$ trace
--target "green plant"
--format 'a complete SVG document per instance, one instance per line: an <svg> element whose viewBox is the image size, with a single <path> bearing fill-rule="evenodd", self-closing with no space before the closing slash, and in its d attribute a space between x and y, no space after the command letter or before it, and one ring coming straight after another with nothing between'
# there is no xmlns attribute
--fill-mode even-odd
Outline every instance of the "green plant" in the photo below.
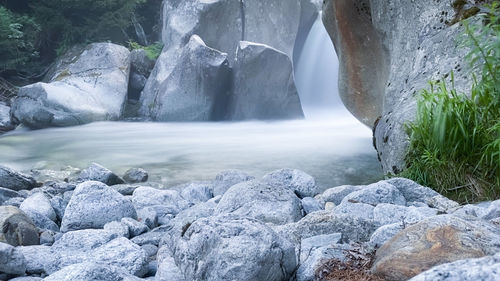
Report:
<svg viewBox="0 0 500 281"><path fill-rule="evenodd" d="M451 72L451 87L444 81L431 83L430 89L422 91L417 106L417 114L415 122L406 125L410 140L410 147L406 156L407 168L401 175L412 179L422 184L432 187L442 194L463 202L500 198L500 32L500 12L497 4L492 4L489 8L489 12L481 16L481 21L465 21L464 45L470 49L467 59L471 64L471 69L480 69L480 80L475 75L470 95L458 93L454 86L454 76Z"/></svg>
<svg viewBox="0 0 500 281"><path fill-rule="evenodd" d="M133 41L129 41L128 43L129 47L130 50L143 49L145 52L147 57L152 60L156 60L160 55L163 48L163 44L160 42L156 42L152 44L147 46L143 46L138 43Z"/></svg>

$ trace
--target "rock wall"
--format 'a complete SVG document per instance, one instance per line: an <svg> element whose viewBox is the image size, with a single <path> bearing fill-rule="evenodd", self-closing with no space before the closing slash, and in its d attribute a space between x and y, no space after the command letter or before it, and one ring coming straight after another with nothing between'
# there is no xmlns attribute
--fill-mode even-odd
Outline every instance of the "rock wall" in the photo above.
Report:
<svg viewBox="0 0 500 281"><path fill-rule="evenodd" d="M396 1L370 0L325 0L323 7L324 12L323 20L337 49L341 65L340 70L341 93L344 103L355 116L366 124L374 127L374 140L377 151L385 172L396 174L405 168L404 158L408 145L408 137L405 131L405 124L415 119L416 103L419 91L426 88L430 80L445 79L454 70L456 90L465 91L471 87L471 78L464 58L468 50L459 46L458 39L464 28L457 21L464 11L483 1L469 1L459 10L452 0L442 1L423 0L419 1L406 0Z"/></svg>

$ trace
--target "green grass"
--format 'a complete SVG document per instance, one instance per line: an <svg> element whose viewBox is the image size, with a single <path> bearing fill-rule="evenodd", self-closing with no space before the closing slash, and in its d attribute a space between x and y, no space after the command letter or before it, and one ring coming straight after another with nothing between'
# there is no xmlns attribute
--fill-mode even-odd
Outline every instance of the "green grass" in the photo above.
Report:
<svg viewBox="0 0 500 281"><path fill-rule="evenodd" d="M145 50L146 54L147 57L152 60L156 60L160 55L163 48L163 44L161 42L157 42L147 46L143 46L138 43L133 41L129 41L128 43L129 45L129 49L133 50L137 49L141 49Z"/></svg>
<svg viewBox="0 0 500 281"><path fill-rule="evenodd" d="M489 7L489 12L483 15L481 21L465 21L464 44L471 50L466 59L471 63L471 69L480 69L481 73L471 74L475 79L469 94L459 93L455 90L453 73L451 73L451 82L431 82L430 89L423 90L417 105L417 114L415 122L407 124L407 131L410 138L410 146L406 157L407 169L399 175L433 188L442 194L463 203L500 198L500 31L500 11L497 3Z"/></svg>

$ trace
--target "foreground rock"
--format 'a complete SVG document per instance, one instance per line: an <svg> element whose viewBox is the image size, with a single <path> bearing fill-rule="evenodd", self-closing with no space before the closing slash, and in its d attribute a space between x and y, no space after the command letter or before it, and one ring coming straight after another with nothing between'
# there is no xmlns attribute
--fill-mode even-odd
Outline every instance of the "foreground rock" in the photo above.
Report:
<svg viewBox="0 0 500 281"><path fill-rule="evenodd" d="M38 231L31 219L27 217L24 213L17 208L12 206L0 206L0 242L9 244L13 246L28 245L39 245L39 240Z"/></svg>
<svg viewBox="0 0 500 281"><path fill-rule="evenodd" d="M207 46L199 36L193 35L190 39L188 44L183 48L175 66L167 77L154 89L147 89L142 93L140 115L149 117L156 121L202 121L221 120L224 114L224 106L227 102L227 96L230 89L230 73L227 55ZM159 57L160 62L165 58Z"/></svg>
<svg viewBox="0 0 500 281"><path fill-rule="evenodd" d="M174 258L187 280L211 280L215 281L236 280L251 280L256 281L261 280L278 281L288 279L294 270L296 265L295 249L293 245L283 240L271 229L259 222L254 220L229 216L221 216L197 220L187 229L174 250Z"/></svg>
<svg viewBox="0 0 500 281"><path fill-rule="evenodd" d="M82 170L77 179L78 182L91 181L98 181L108 185L123 184L124 182L123 180L111 171L104 167L96 163L92 163L90 166L83 170Z"/></svg>
<svg viewBox="0 0 500 281"><path fill-rule="evenodd" d="M1 102L0 103L0 134L7 131L14 129L15 126L14 125L11 121L10 112L10 107L5 104Z"/></svg>
<svg viewBox="0 0 500 281"><path fill-rule="evenodd" d="M16 275L24 275L26 268L26 262L23 255L15 248L13 246L0 242L0 272Z"/></svg>
<svg viewBox="0 0 500 281"><path fill-rule="evenodd" d="M282 186L289 189L293 191L301 198L310 197L314 197L319 193L319 189L315 182L314 178L302 171L294 169L281 169L268 174L263 177L263 181L268 183L274 186Z"/></svg>
<svg viewBox="0 0 500 281"><path fill-rule="evenodd" d="M374 272L388 280L406 280L437 265L464 259L477 258L497 253L500 249L500 234L498 227L483 221L467 221L451 215L441 215L432 217L405 229L383 245L377 252L373 268Z"/></svg>
<svg viewBox="0 0 500 281"><path fill-rule="evenodd" d="M57 61L56 64L47 76L48 83L38 83L21 88L11 108L13 119L31 128L60 127L66 126L79 125L95 121L110 120L115 120L121 117L124 104L126 100L130 63L129 52L125 47L109 43L93 43L84 48L75 47Z"/></svg>
<svg viewBox="0 0 500 281"><path fill-rule="evenodd" d="M90 228L102 228L106 223L126 217L138 218L132 202L116 191L102 183L93 181L90 181L79 184L73 193L64 214L61 225L61 231L65 232L75 230Z"/></svg>
<svg viewBox="0 0 500 281"><path fill-rule="evenodd" d="M4 166L0 166L0 186L5 188L10 189L17 191L22 190L28 190L32 189L36 187L36 183L35 179L29 176L15 171L9 168Z"/></svg>
<svg viewBox="0 0 500 281"><path fill-rule="evenodd" d="M49 281L78 281L82 280L105 281L136 281L143 280L135 276L118 267L100 264L98 263L82 263L68 266L52 274L44 279L42 280Z"/></svg>
<svg viewBox="0 0 500 281"><path fill-rule="evenodd" d="M264 119L285 119L302 118L304 117L300 101L294 81L292 63L289 57L285 54L268 46L260 44L243 41L239 43L236 55L236 61L234 67L234 79L233 94L230 101L228 109L228 119L233 120ZM272 81L269 77L273 77Z"/></svg>

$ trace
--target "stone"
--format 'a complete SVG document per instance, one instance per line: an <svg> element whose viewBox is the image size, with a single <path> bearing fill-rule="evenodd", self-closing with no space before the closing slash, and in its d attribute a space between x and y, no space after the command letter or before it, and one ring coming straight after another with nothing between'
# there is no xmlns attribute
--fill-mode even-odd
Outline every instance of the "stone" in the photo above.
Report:
<svg viewBox="0 0 500 281"><path fill-rule="evenodd" d="M148 226L147 227L151 229L155 228L158 224L158 219L156 211L152 208L151 207L147 207L137 210L137 213L138 221L143 223Z"/></svg>
<svg viewBox="0 0 500 281"><path fill-rule="evenodd" d="M2 243L0 241L0 272L15 275L24 275L26 270L26 262L24 256L14 247L8 244Z"/></svg>
<svg viewBox="0 0 500 281"><path fill-rule="evenodd" d="M125 196L132 195L136 188L137 189L141 185L129 184L117 184L115 185L110 186L121 194Z"/></svg>
<svg viewBox="0 0 500 281"><path fill-rule="evenodd" d="M39 241L38 230L29 217L16 207L10 206L0 206L0 242L9 244L13 246L30 245L38 245Z"/></svg>
<svg viewBox="0 0 500 281"><path fill-rule="evenodd" d="M171 226L160 226L150 231L135 237L131 239L132 242L140 246L149 244L152 245L159 246L162 239L167 236L169 231L171 230Z"/></svg>
<svg viewBox="0 0 500 281"><path fill-rule="evenodd" d="M20 207L21 210L25 212L35 212L40 214L48 218L54 222L57 218L56 214L53 208L49 198L44 194L40 192L37 192L24 200Z"/></svg>
<svg viewBox="0 0 500 281"><path fill-rule="evenodd" d="M294 81L292 63L290 59L286 54L281 52L266 45L244 41L241 41L238 46L235 64L233 68L233 92L228 105L228 120L245 120L256 119L265 120L288 119L300 119L304 117L300 101ZM270 81L269 77L274 77Z"/></svg>
<svg viewBox="0 0 500 281"><path fill-rule="evenodd" d="M425 187L411 180L404 178L392 178L384 182L391 184L397 188L405 198L409 202L416 202L427 203L427 201L436 196L440 194L428 187Z"/></svg>
<svg viewBox="0 0 500 281"><path fill-rule="evenodd" d="M300 199L295 195L293 191L282 186L273 186L267 183L254 180L238 184L231 187L223 196L216 208L215 214L230 214L257 219L265 223L284 224L295 222L302 218Z"/></svg>
<svg viewBox="0 0 500 281"><path fill-rule="evenodd" d="M155 64L155 60L150 59L147 55L146 51L143 49L136 49L131 51L130 55L131 65L131 72L139 74L146 77L147 78L150 74Z"/></svg>
<svg viewBox="0 0 500 281"><path fill-rule="evenodd" d="M425 281L429 280L438 281L466 281L470 280L491 281L495 281L500 279L500 254L495 254L497 255L484 257L482 258L461 260L450 263L442 264L422 273L411 279L408 281Z"/></svg>
<svg viewBox="0 0 500 281"><path fill-rule="evenodd" d="M121 219L121 223L125 224L128 228L129 229L130 237L135 237L139 235L148 231L149 230L148 226L143 223L128 217L127 218L123 218Z"/></svg>
<svg viewBox="0 0 500 281"><path fill-rule="evenodd" d="M404 228L402 223L394 223L392 224L387 224L380 227L371 235L369 243L373 248L377 248L381 246L392 238Z"/></svg>
<svg viewBox="0 0 500 281"><path fill-rule="evenodd" d="M131 183L137 183L146 182L148 179L148 174L144 169L140 168L132 168L128 170L127 170L124 175L123 178L126 182Z"/></svg>
<svg viewBox="0 0 500 281"><path fill-rule="evenodd" d="M10 107L5 104L1 102L0 103L0 132L6 132L11 130L15 128L15 125L12 123L10 115Z"/></svg>
<svg viewBox="0 0 500 281"><path fill-rule="evenodd" d="M141 245L141 247L144 251L145 252L147 257L150 258L155 257L158 251L158 246L151 244L144 244L146 245Z"/></svg>
<svg viewBox="0 0 500 281"><path fill-rule="evenodd" d="M342 233L332 233L334 234L319 235L303 239L300 245L300 254L299 258L300 264L308 259L310 254L316 249L331 246L335 244L341 243L342 237Z"/></svg>
<svg viewBox="0 0 500 281"><path fill-rule="evenodd" d="M332 202L326 202L325 206L325 210L328 211L333 211L333 209L337 206Z"/></svg>
<svg viewBox="0 0 500 281"><path fill-rule="evenodd" d="M13 198L20 197L21 197L19 193L13 190L1 187L0 188L0 205L1 205L5 204L3 203Z"/></svg>
<svg viewBox="0 0 500 281"><path fill-rule="evenodd" d="M126 238L123 237L117 238L106 244L98 248L91 253L91 259L95 262L101 264L106 264L124 269L131 274L141 277L147 273L147 257L145 251L139 246L133 243Z"/></svg>
<svg viewBox="0 0 500 281"><path fill-rule="evenodd" d="M491 220L496 219L500 217L500 200L496 200L496 201L491 202L488 207L485 211L480 217L485 220Z"/></svg>
<svg viewBox="0 0 500 281"><path fill-rule="evenodd" d="M121 222L116 221L112 221L105 224L103 228L106 231L116 234L117 237L121 237L130 238L130 236L129 227L125 224Z"/></svg>
<svg viewBox="0 0 500 281"><path fill-rule="evenodd" d="M137 277L118 267L102 264L91 262L84 262L65 267L58 271L43 279L45 281L78 281L82 280L105 281L139 281L143 279Z"/></svg>
<svg viewBox="0 0 500 281"><path fill-rule="evenodd" d="M78 182L93 181L98 181L110 186L117 184L122 184L125 182L111 171L100 165L96 163L92 163L89 167L81 171L80 175L79 175L77 180Z"/></svg>
<svg viewBox="0 0 500 281"><path fill-rule="evenodd" d="M59 232L59 228L57 224L53 221L44 215L35 211L31 210L27 210L23 212L29 217L36 227L42 231L47 230L53 231L55 232Z"/></svg>
<svg viewBox="0 0 500 281"><path fill-rule="evenodd" d="M198 35L193 35L184 47L176 61L176 65L167 77L160 82L157 88L150 89L147 84L140 98L141 107L139 111L140 116L148 117L156 121L207 121L222 120L225 113L224 106L227 102L227 97L231 87L229 63L227 59L227 54L208 47ZM165 58L159 57L160 62Z"/></svg>
<svg viewBox="0 0 500 281"><path fill-rule="evenodd" d="M50 230L46 230L40 234L40 243L41 245L50 246L55 242L55 238L56 232Z"/></svg>
<svg viewBox="0 0 500 281"><path fill-rule="evenodd" d="M213 194L215 196L222 195L232 186L242 182L249 181L255 179L255 177L251 176L244 172L237 170L226 170L216 175L214 183Z"/></svg>
<svg viewBox="0 0 500 281"><path fill-rule="evenodd" d="M0 187L10 189L15 191L24 190L31 190L37 186L35 179L30 176L20 173L9 168L4 166L0 166Z"/></svg>
<svg viewBox="0 0 500 281"><path fill-rule="evenodd" d="M450 215L438 215L424 220L403 230L383 245L376 253L375 259L372 270L378 275L387 280L407 280L437 265L470 258L477 258L497 253L500 249L500 233L496 227L486 222L477 220L466 220Z"/></svg>
<svg viewBox="0 0 500 281"><path fill-rule="evenodd" d="M374 207L370 204L360 203L342 202L341 204L337 206L333 209L333 213L338 214L343 214L341 215L356 217L361 218L367 220L373 220Z"/></svg>
<svg viewBox="0 0 500 281"><path fill-rule="evenodd" d="M157 212L158 218L170 214L174 215L178 214L182 210L188 208L189 204L186 200L182 198L178 191L174 190L164 190L156 189L151 187L141 186L134 191L132 197L132 201L136 209L141 209L147 207L151 207Z"/></svg>
<svg viewBox="0 0 500 281"><path fill-rule="evenodd" d="M310 197L306 197L301 200L302 209L304 210L304 211L306 215L316 211L318 211L322 210L322 206L321 205L316 199Z"/></svg>
<svg viewBox="0 0 500 281"><path fill-rule="evenodd" d="M85 124L95 121L116 120L121 117L127 93L130 64L130 53L125 47L109 43L93 43L85 47L75 47L58 59L46 77L47 83L42 82L22 87L12 105L11 111L13 119L31 128L61 127Z"/></svg>
<svg viewBox="0 0 500 281"><path fill-rule="evenodd" d="M20 197L13 197L15 198L11 198L2 203L2 205L9 206L13 206L19 208L22 203L25 199L26 198Z"/></svg>
<svg viewBox="0 0 500 281"><path fill-rule="evenodd" d="M200 203L205 202L213 198L213 186L211 182L195 182L187 184L176 187L180 192L181 196L186 200L192 205Z"/></svg>
<svg viewBox="0 0 500 281"><path fill-rule="evenodd" d="M263 181L272 185L279 186L283 186L295 192L299 198L313 197L319 193L318 187L316 185L314 178L302 171L295 169L281 169L268 174L263 177Z"/></svg>
<svg viewBox="0 0 500 281"><path fill-rule="evenodd" d="M53 209L56 214L56 217L58 221L61 221L64 215L65 210L68 203L68 201L64 200L63 197L59 196L55 196L49 199L51 205Z"/></svg>
<svg viewBox="0 0 500 281"><path fill-rule="evenodd" d="M332 245L317 248L313 249L309 254L306 259L302 261L297 270L296 276L298 281L316 281L316 272L317 268L321 266L325 262L331 259L335 259L343 261L346 259L345 252L351 249L350 245L346 244L330 244Z"/></svg>
<svg viewBox="0 0 500 281"><path fill-rule="evenodd" d="M406 201L402 194L399 191L399 190L392 185L382 181L377 183L371 184L360 190L349 194L342 199L342 203L346 202L355 203L362 203L369 204L375 206L379 204L384 203L406 206Z"/></svg>
<svg viewBox="0 0 500 281"><path fill-rule="evenodd" d="M155 278L156 281L170 281L174 280L179 281L188 281L184 277L182 273L175 263L174 259L171 255L170 251L167 247L163 247L159 249L157 256L158 266Z"/></svg>
<svg viewBox="0 0 500 281"><path fill-rule="evenodd" d="M137 215L133 205L129 200L111 188L100 182L92 181L88 181L78 185L71 198L66 209L61 225L61 231L64 232L88 228L102 228L106 223L126 217L137 218Z"/></svg>
<svg viewBox="0 0 500 281"><path fill-rule="evenodd" d="M28 277L19 277L11 279L8 280L10 281L39 281L43 279L40 277L36 277L30 276Z"/></svg>
<svg viewBox="0 0 500 281"><path fill-rule="evenodd" d="M406 207L398 205L387 204L383 203L376 206L373 210L373 218L379 225L383 225L395 223L408 224L413 224L418 222L424 219L438 214L438 210L433 208L425 207Z"/></svg>
<svg viewBox="0 0 500 281"><path fill-rule="evenodd" d="M289 279L296 266L295 250L292 244L278 236L273 230L256 220L231 216L218 216L199 219L189 226L173 251L174 260L187 280L217 280L221 281L228 280L267 280L272 281L284 280Z"/></svg>
<svg viewBox="0 0 500 281"><path fill-rule="evenodd" d="M345 185L341 186L330 188L326 190L321 194L315 197L320 201L324 203L323 204L330 202L335 203L333 204L338 205L342 202L343 198L353 192L361 190L364 186L358 186Z"/></svg>
<svg viewBox="0 0 500 281"><path fill-rule="evenodd" d="M31 275L34 274L40 275L41 274L45 274L45 268L47 264L57 264L58 262L55 256L50 249L50 246L40 246L23 246L17 248L22 254L25 258L26 262L26 273Z"/></svg>

